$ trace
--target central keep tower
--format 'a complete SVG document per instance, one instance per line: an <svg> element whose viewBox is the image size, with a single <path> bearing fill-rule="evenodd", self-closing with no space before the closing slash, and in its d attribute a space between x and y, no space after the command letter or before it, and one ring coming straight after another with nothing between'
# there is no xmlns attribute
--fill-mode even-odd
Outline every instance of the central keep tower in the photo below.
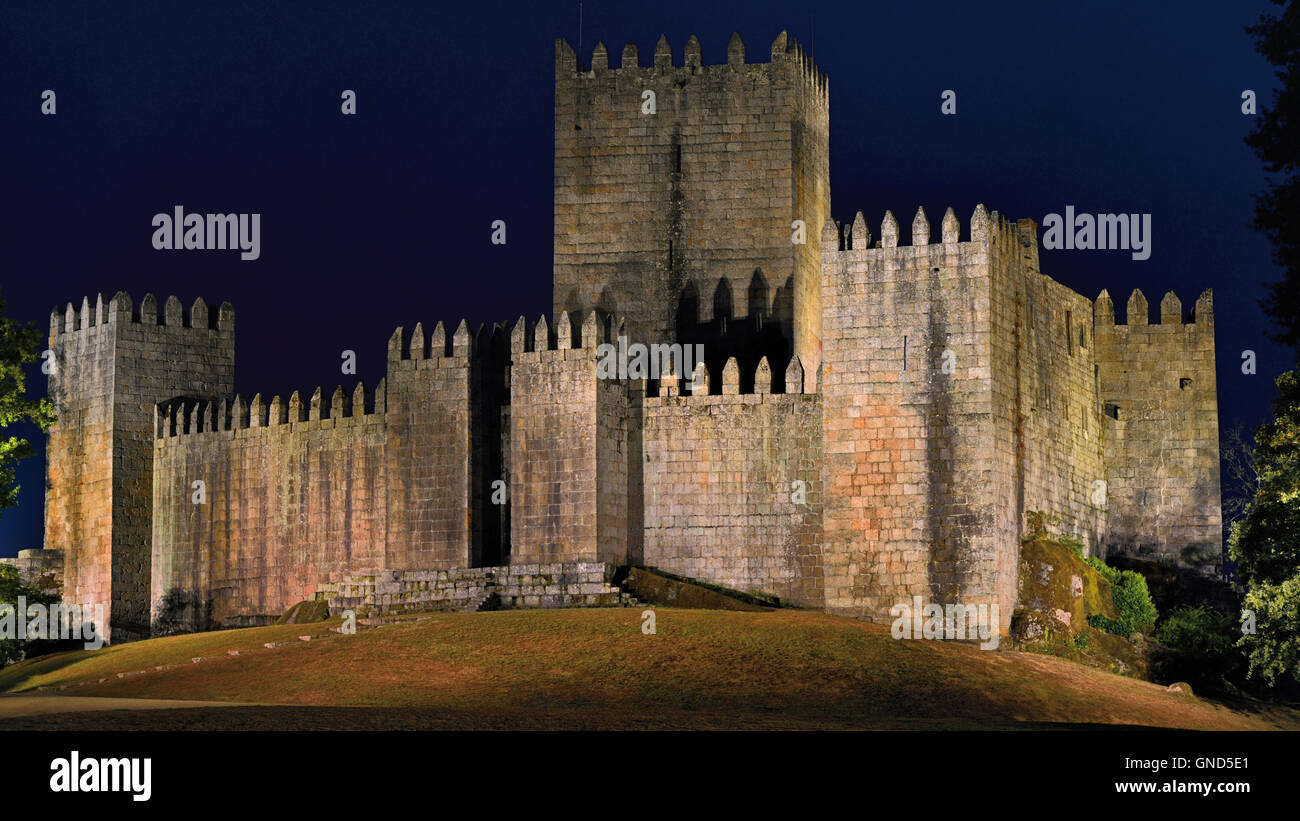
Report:
<svg viewBox="0 0 1300 821"><path fill-rule="evenodd" d="M554 313L580 314L590 309L626 316L633 341L668 343L677 341L682 322L705 323L747 318L766 325L776 322L814 384L821 359L821 226L830 214L827 80L801 47L782 32L771 46L769 63L749 64L739 34L731 36L726 65L702 66L700 42L692 35L678 64L665 37L659 39L651 67L641 67L635 44L624 46L619 69L612 69L605 45L596 44L589 69L583 69L566 40L556 42L554 241Z"/></svg>

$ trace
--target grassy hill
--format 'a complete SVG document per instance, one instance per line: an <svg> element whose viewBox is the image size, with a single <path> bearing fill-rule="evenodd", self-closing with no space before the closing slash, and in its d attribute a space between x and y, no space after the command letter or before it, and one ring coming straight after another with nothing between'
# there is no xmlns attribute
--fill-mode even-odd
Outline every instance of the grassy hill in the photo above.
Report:
<svg viewBox="0 0 1300 821"><path fill-rule="evenodd" d="M1235 709L1057 658L937 641L896 641L885 627L809 611L740 612L657 608L657 635L641 633L641 609L609 609L430 614L346 636L327 630L339 622L277 626L172 637L30 660L0 671L0 693L59 692L64 695L241 702L241 706L113 713L114 727L198 728L385 727L419 728L995 728L1052 725L1128 725L1215 729L1300 728L1300 713L1285 708ZM0 727L108 727L110 714L103 711L0 720Z"/></svg>

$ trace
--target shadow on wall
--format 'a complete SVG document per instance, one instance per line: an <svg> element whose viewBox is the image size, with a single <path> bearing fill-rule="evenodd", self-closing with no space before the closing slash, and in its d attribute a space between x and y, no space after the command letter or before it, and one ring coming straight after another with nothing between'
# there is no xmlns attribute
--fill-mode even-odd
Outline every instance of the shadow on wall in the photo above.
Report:
<svg viewBox="0 0 1300 821"><path fill-rule="evenodd" d="M774 375L773 393L785 393L784 374L792 355L793 323L793 276L773 294L762 270L756 270L750 280L746 293L747 315L736 319L735 299L731 282L725 277L719 279L712 288L711 313L708 319L701 318L701 296L695 282L687 283L679 296L676 320L676 343L703 345L705 364L711 374L721 374L728 359L735 356L739 366L741 394L754 392L754 375L761 359L766 358ZM710 386L713 393L721 392L721 380L714 380L719 384Z"/></svg>
<svg viewBox="0 0 1300 821"><path fill-rule="evenodd" d="M212 623L213 605L211 599L203 600L196 591L188 591L177 588L171 588L163 596L151 626L151 633L154 637L209 630Z"/></svg>

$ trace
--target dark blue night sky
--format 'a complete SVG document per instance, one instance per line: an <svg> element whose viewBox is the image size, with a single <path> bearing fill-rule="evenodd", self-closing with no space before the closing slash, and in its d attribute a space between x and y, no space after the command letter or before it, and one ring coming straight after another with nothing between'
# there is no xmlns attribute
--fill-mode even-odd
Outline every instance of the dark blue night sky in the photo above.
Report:
<svg viewBox="0 0 1300 821"><path fill-rule="evenodd" d="M237 387L242 393L286 394L340 383L340 352L359 352L358 376L373 386L384 374L386 341L396 324L501 320L549 312L551 300L553 39L579 44L578 2L513 3L41 3L0 9L0 96L4 162L0 164L0 283L10 315L47 329L50 307L117 291L233 303L237 312ZM1152 213L1152 256L1141 262L1122 251L1042 251L1043 272L1092 298L1105 286L1122 307L1132 287L1142 287L1157 317L1160 295L1172 288L1188 310L1203 288L1214 287L1222 427L1259 424L1266 416L1276 374L1291 367L1292 355L1265 340L1260 283L1277 277L1264 236L1249 229L1253 194L1266 183L1261 166L1242 141L1253 123L1240 109L1243 88L1269 106L1275 78L1242 29L1274 6L1266 2L925 3L587 2L579 52L585 62L598 39L616 55L627 39L638 43L644 63L663 32L678 64L688 36L699 36L705 63L725 63L727 38L738 29L756 63L782 28L811 48L830 79L832 209L842 221L861 209L875 229L887 208L906 226L920 204L935 223L951 204L965 225L977 202L1017 219L1064 211ZM153 251L151 217L178 204L192 210L262 213L262 259L243 263L235 253ZM0 518L0 557L42 544L43 454L21 466L22 505ZM958 116L940 116L940 92L958 92ZM358 116L340 115L341 90L358 92ZM508 246L488 242L494 219L508 221ZM1258 375L1241 374L1241 350L1258 351ZM42 90L57 91L57 115L40 115Z"/></svg>

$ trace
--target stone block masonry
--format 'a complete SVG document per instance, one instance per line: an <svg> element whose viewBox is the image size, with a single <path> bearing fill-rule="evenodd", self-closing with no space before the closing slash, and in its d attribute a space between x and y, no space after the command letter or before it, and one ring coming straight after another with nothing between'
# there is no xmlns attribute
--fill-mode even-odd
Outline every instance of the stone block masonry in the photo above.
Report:
<svg viewBox="0 0 1300 821"><path fill-rule="evenodd" d="M338 387L327 401L319 388L305 405L296 392L285 402L276 398L164 405L157 430L153 515L154 539L152 599L155 617L168 593L175 590L198 604L205 626L270 620L297 602L310 598L321 584L343 576L378 573L389 568L453 568L470 566L476 511L471 509L471 336L464 321L449 341L440 323L427 337L419 324L407 339L399 327L390 340L389 372L371 397L361 384L348 393ZM204 503L195 504L194 482L204 482Z"/></svg>
<svg viewBox="0 0 1300 821"><path fill-rule="evenodd" d="M740 394L734 360L723 375L722 393L712 394L705 388L690 396L665 393L644 399L644 565L743 591L777 597L790 604L820 608L824 604L821 555L822 519L822 396L797 392ZM796 358L786 386L800 383Z"/></svg>
<svg viewBox="0 0 1300 821"><path fill-rule="evenodd" d="M627 562L627 385L622 381L598 379L596 345L610 338L603 322L590 310L576 334L568 312L562 312L552 328L544 316L532 327L521 317L512 330L510 384L511 562L601 561L619 565Z"/></svg>
<svg viewBox="0 0 1300 821"><path fill-rule="evenodd" d="M35 586L43 592L60 594L64 568L63 555L59 550L26 549L19 551L17 557L0 559L0 563L14 567L24 585Z"/></svg>
<svg viewBox="0 0 1300 821"><path fill-rule="evenodd" d="M503 609L628 606L638 602L612 583L615 567L602 563L562 562L442 571L388 571L375 576L355 576L322 585L315 595L328 603L330 614L336 617L349 610L360 616L413 611L469 611Z"/></svg>
<svg viewBox="0 0 1300 821"><path fill-rule="evenodd" d="M375 386L248 402L233 393L233 309L168 299L161 319L148 295L135 313L125 293L51 315L51 345L59 368L49 381L59 420L50 433L45 546L63 554L65 599L108 606L114 639L138 637L178 594L193 628L262 623L317 595L344 609L478 609L492 596L512 607L618 604L609 569L636 564L794 604L885 622L897 602L998 606L1004 629L1016 605L1020 543L1033 513L1044 512L1096 554L1122 553L1211 573L1222 551L1212 297L1203 293L1186 322L1177 296L1166 294L1155 324L1139 291L1129 299L1127 322L1118 324L1107 292L1093 302L1039 271L1037 226L976 207L966 230L950 208L935 227L922 209L904 227L886 211L874 238L863 213L843 225L830 218L828 80L784 33L771 44L769 63L747 63L744 44L733 36L726 65L704 66L694 37L678 62L662 37L648 67L628 45L616 70L600 44L586 67L563 40L556 47L554 314L529 323L398 328L390 339L386 377ZM617 342L703 346L695 373L607 379L597 346Z"/></svg>
<svg viewBox="0 0 1300 821"><path fill-rule="evenodd" d="M385 403L385 434L384 451L388 508L383 566L405 568L468 566L476 529L476 511L471 508L471 414L473 342L468 324L462 321L449 340L441 322L427 336L417 323L406 346L402 346L402 329L397 329L390 340Z"/></svg>
<svg viewBox="0 0 1300 821"><path fill-rule="evenodd" d="M269 404L256 397L247 405L242 401L171 405L161 418L160 435L155 444L152 599L155 618L166 595L176 590L199 606L200 628L276 617L297 602L311 598L319 583L340 572L375 572L384 567L388 508L387 431L382 397L368 414L364 391L359 387L351 397L338 392L324 409L319 389L305 407L296 393L285 404L277 396ZM203 482L201 503L196 503L196 482Z"/></svg>

